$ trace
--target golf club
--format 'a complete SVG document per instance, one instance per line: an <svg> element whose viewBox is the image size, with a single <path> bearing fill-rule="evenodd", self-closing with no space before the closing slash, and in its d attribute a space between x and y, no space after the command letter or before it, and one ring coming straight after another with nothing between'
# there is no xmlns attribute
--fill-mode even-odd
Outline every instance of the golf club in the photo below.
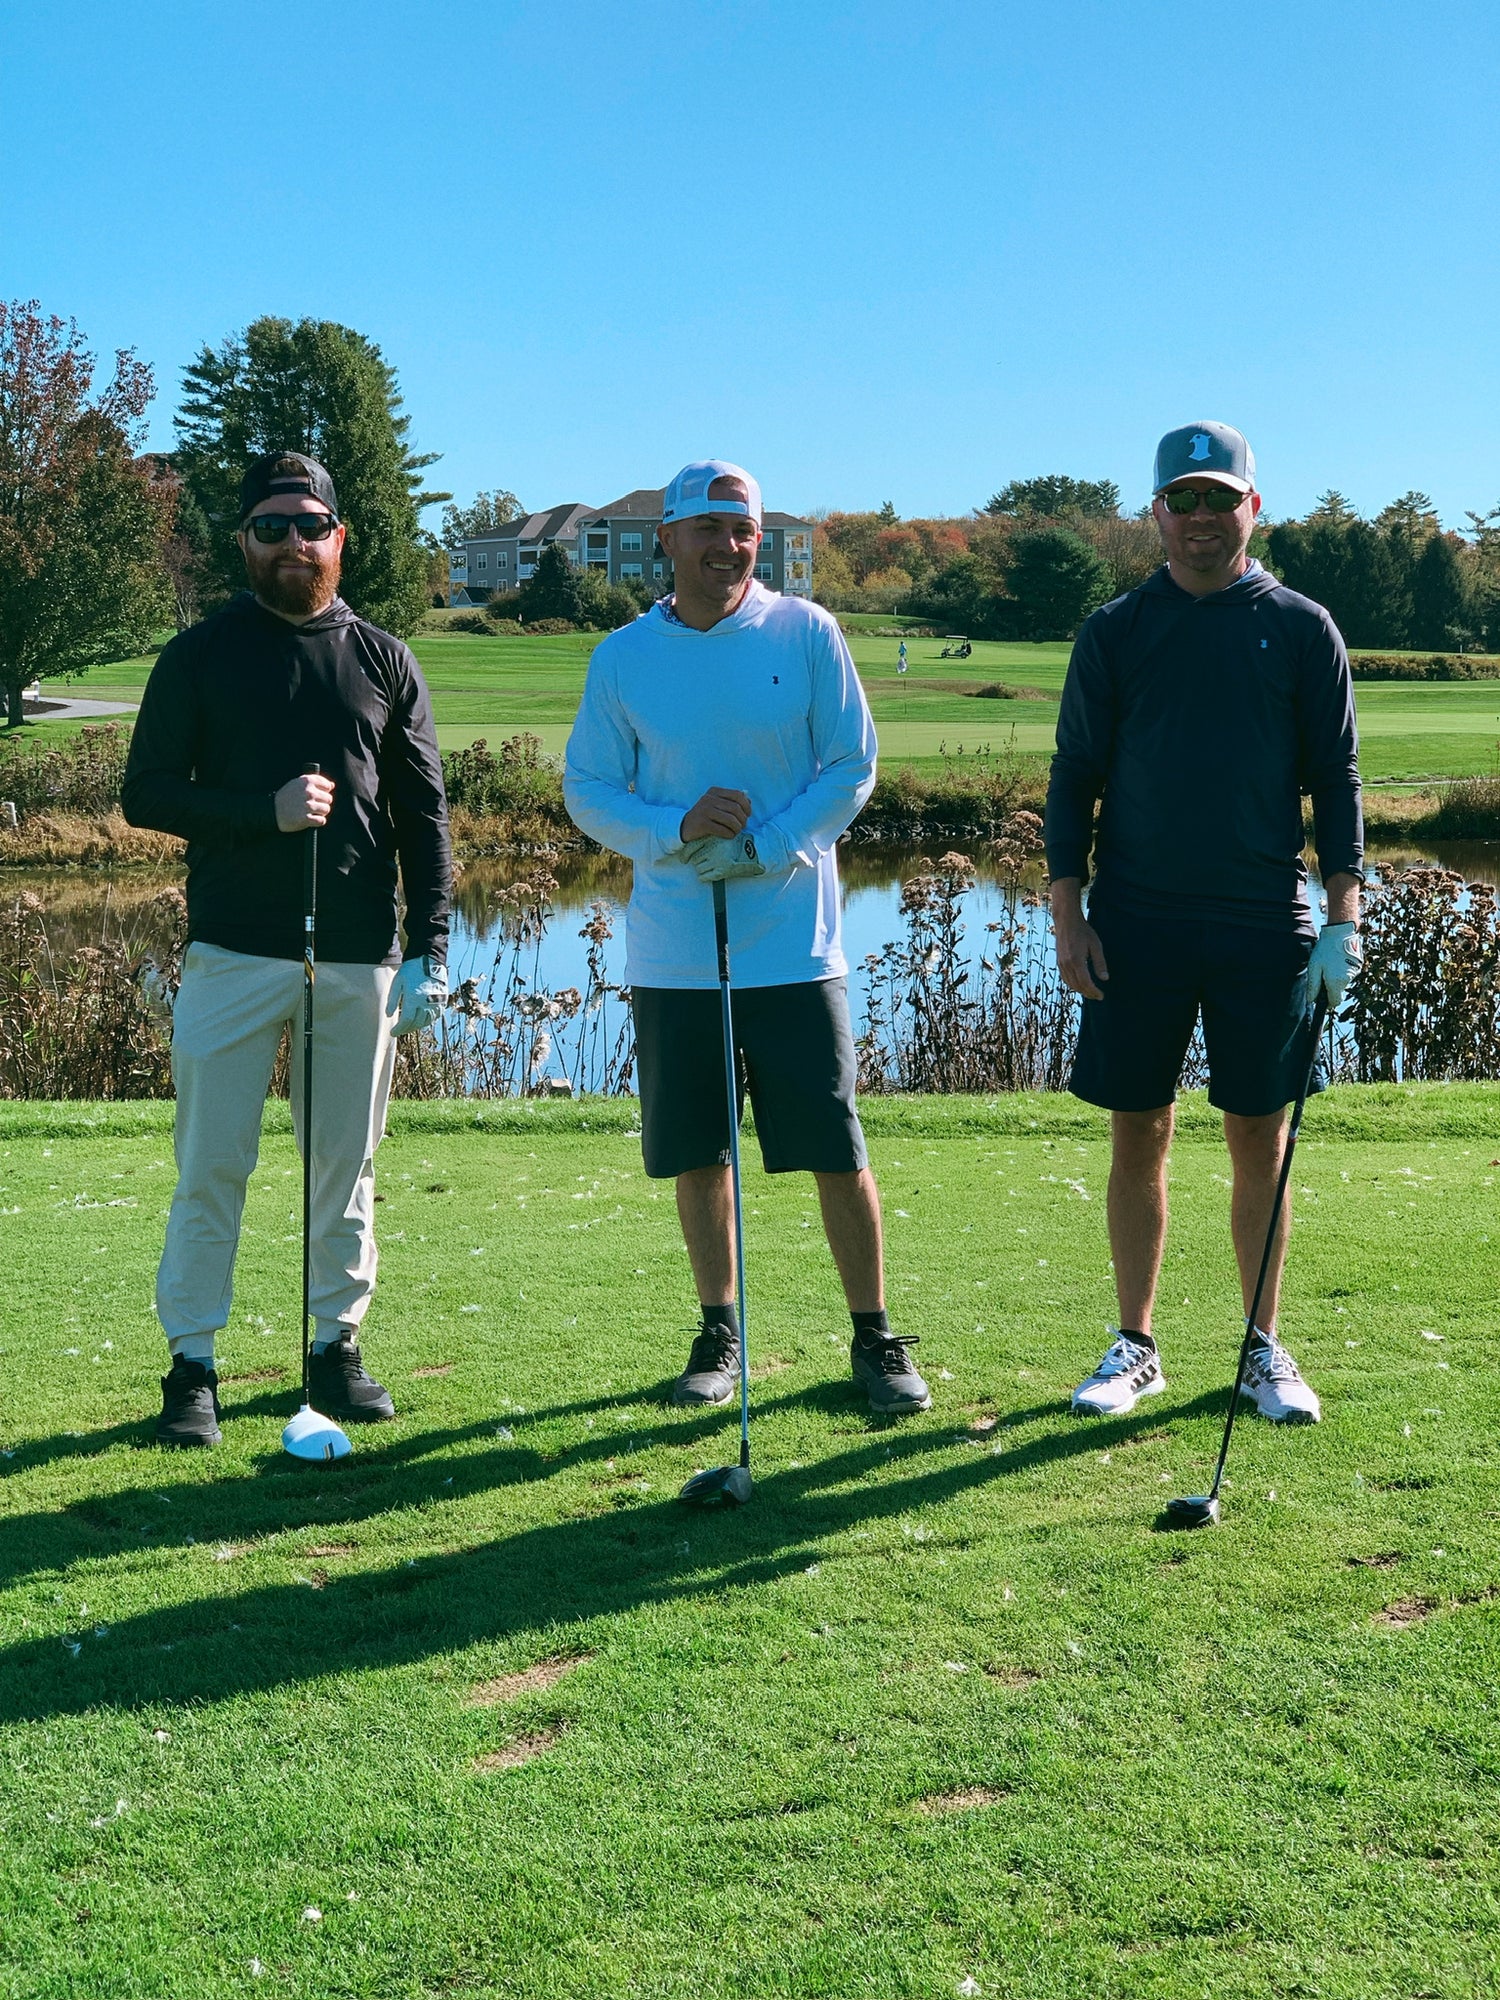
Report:
<svg viewBox="0 0 1500 2000"><path fill-rule="evenodd" d="M738 1095L734 1049L725 883L717 880L712 886L720 992L728 1121L739 1326L741 1430L739 1464L697 1472L682 1488L678 1498L691 1505L744 1504L751 1495L749 1427L748 1330L746 1320L743 1219L739 1141Z"/></svg>
<svg viewBox="0 0 1500 2000"><path fill-rule="evenodd" d="M1320 1041L1328 1010L1326 999L1320 995L1312 1014L1310 1059L1291 1119L1277 1183L1265 1245L1243 1339L1214 1478L1207 1494L1172 1499L1165 1510L1166 1520L1172 1528L1195 1529L1218 1525L1221 1517L1219 1495L1251 1347L1256 1332L1261 1301L1274 1248L1300 1126L1316 1068Z"/></svg>
<svg viewBox="0 0 1500 2000"><path fill-rule="evenodd" d="M308 830L304 854L304 946L302 1092L303 1213L302 1218L302 1406L282 1431L283 1450L300 1459L328 1462L348 1455L352 1446L343 1428L311 1408L309 1394L312 1164L313 1156L313 1021L316 966L316 889L318 832L315 825ZM303 776L320 775L320 765L305 765Z"/></svg>

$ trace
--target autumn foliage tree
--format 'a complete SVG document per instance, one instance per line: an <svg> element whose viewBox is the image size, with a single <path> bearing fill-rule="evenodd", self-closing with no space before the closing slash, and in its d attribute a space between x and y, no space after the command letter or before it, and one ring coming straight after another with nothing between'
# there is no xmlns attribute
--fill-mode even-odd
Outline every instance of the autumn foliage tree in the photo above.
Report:
<svg viewBox="0 0 1500 2000"><path fill-rule="evenodd" d="M171 603L161 553L171 513L171 499L153 476L152 462L140 455L142 419L155 391L151 370L129 350L117 351L112 377L95 393L95 360L73 322L42 313L35 300L0 302L0 682L10 727L23 721L22 690L32 679L68 674L143 650Z"/></svg>

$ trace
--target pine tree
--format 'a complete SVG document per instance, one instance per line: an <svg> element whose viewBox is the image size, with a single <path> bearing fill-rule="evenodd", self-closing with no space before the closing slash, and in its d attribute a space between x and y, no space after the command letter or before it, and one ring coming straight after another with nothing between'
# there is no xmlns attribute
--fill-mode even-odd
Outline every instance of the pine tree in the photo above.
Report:
<svg viewBox="0 0 1500 2000"><path fill-rule="evenodd" d="M206 346L185 373L183 400L175 421L181 445L175 461L213 530L210 564L215 594L220 601L244 585L243 561L235 541L240 480L249 461L265 450L301 451L323 462L332 476L348 531L340 592L355 610L382 628L401 634L412 631L427 605L428 556L419 539L418 509L452 496L422 491L421 473L438 455L413 452L395 372L370 339L336 322L262 317L215 349Z"/></svg>
<svg viewBox="0 0 1500 2000"><path fill-rule="evenodd" d="M1421 649L1441 651L1466 644L1472 636L1473 617L1470 588L1453 539L1439 532L1429 538L1416 564L1412 580L1412 643Z"/></svg>

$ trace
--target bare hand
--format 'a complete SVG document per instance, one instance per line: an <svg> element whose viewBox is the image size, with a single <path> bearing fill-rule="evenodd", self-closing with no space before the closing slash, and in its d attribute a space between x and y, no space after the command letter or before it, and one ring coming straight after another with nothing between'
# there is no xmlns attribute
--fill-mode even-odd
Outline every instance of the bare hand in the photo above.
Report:
<svg viewBox="0 0 1500 2000"><path fill-rule="evenodd" d="M1054 917L1055 944L1058 969L1066 986L1090 1000L1102 1000L1101 984L1109 977L1101 942L1096 932L1080 918L1063 924Z"/></svg>
<svg viewBox="0 0 1500 2000"><path fill-rule="evenodd" d="M681 822L680 837L685 844L704 837L732 839L744 830L751 813L751 799L741 791L714 786L690 809Z"/></svg>
<svg viewBox="0 0 1500 2000"><path fill-rule="evenodd" d="M335 787L332 779L320 774L300 776L289 781L273 795L277 828L283 833L295 833L326 825L331 811Z"/></svg>

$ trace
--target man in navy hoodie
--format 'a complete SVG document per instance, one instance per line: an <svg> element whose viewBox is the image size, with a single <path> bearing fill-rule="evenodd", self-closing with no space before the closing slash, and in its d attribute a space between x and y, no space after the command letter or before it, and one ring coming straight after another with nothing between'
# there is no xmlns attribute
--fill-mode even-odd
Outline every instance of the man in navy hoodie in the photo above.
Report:
<svg viewBox="0 0 1500 2000"><path fill-rule="evenodd" d="M1345 645L1325 609L1279 584L1247 551L1260 503L1251 448L1231 426L1206 421L1170 432L1157 447L1153 509L1167 560L1143 585L1097 610L1079 630L1064 687L1045 818L1058 969L1085 1006L1071 1089L1113 1113L1108 1213L1120 1322L1104 1358L1071 1398L1077 1411L1118 1415L1166 1386L1151 1317L1167 1225L1167 1171L1176 1087L1200 1015L1210 1071L1209 1101L1221 1111L1233 1170L1231 1228L1248 1315L1286 1136L1286 1111L1310 1062L1309 1013L1320 991L1336 1008L1359 961L1358 923L1363 846L1354 703ZM1282 1422L1318 1422L1321 1406L1275 1329L1287 1221L1282 1217L1244 1387L1261 1414ZM1310 795L1327 917L1315 930L1303 862L1302 795Z"/></svg>

